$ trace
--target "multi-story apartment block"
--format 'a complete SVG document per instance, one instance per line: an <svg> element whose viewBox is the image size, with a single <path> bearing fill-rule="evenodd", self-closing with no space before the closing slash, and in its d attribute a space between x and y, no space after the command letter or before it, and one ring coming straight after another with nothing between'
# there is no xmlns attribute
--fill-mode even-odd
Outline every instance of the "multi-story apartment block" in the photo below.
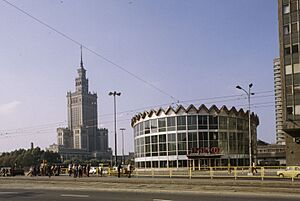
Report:
<svg viewBox="0 0 300 201"><path fill-rule="evenodd" d="M281 145L285 145L285 138L283 129L283 125L282 106L282 80L280 70L280 58L275 58L273 62L274 70L274 81L275 101L275 105L276 125L276 144Z"/></svg>
<svg viewBox="0 0 300 201"><path fill-rule="evenodd" d="M300 165L300 75L299 44L300 40L299 29L299 23L300 13L299 0L278 0L278 8L279 30L280 54L280 64L282 83L282 92L283 102L282 100L283 130L285 132L286 148L286 159L287 165Z"/></svg>

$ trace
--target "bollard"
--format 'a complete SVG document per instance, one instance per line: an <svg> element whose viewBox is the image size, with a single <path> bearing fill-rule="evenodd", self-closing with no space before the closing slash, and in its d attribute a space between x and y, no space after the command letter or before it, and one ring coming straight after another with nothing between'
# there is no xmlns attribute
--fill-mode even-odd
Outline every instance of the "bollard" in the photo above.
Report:
<svg viewBox="0 0 300 201"><path fill-rule="evenodd" d="M261 167L261 172L262 182L264 179L264 167Z"/></svg>
<svg viewBox="0 0 300 201"><path fill-rule="evenodd" d="M234 177L236 181L237 178L237 167L234 167Z"/></svg>
<svg viewBox="0 0 300 201"><path fill-rule="evenodd" d="M190 166L189 171L189 179L193 178L192 177L192 168Z"/></svg>
<svg viewBox="0 0 300 201"><path fill-rule="evenodd" d="M212 180L213 178L213 169L214 168L210 167L210 176Z"/></svg>
<svg viewBox="0 0 300 201"><path fill-rule="evenodd" d="M173 177L172 176L172 169L170 167L169 172L169 178Z"/></svg>
<svg viewBox="0 0 300 201"><path fill-rule="evenodd" d="M154 170L152 168L151 171L152 179L154 176Z"/></svg>

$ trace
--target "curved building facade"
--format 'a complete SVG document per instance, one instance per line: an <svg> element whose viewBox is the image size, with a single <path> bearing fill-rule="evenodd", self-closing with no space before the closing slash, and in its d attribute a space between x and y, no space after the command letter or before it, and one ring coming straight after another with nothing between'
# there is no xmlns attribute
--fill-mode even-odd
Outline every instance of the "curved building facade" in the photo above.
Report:
<svg viewBox="0 0 300 201"><path fill-rule="evenodd" d="M140 168L179 168L192 166L195 169L207 166L218 166L237 165L241 166L245 165L249 165L249 146L248 111L244 112L241 108L238 112L233 106L230 110L225 106L219 109L214 105L208 108L203 104L198 108L191 104L187 109L182 106L178 106L175 110L172 106L165 110L163 109L146 111L138 114L132 118L131 124L134 130L135 167ZM252 113L251 117L252 153L254 161L256 156L256 142L257 138L256 129L259 123L258 117Z"/></svg>

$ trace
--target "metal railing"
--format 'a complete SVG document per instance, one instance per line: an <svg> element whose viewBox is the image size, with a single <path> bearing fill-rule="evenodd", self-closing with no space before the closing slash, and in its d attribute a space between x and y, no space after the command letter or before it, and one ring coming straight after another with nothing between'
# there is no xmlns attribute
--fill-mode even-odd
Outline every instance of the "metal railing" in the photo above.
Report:
<svg viewBox="0 0 300 201"><path fill-rule="evenodd" d="M154 177L159 178L157 177L174 178L208 178L212 179L217 178L230 178L234 179L243 178L262 179L260 180L269 179L289 179L292 181L296 180L300 181L300 173L294 172L291 174L287 174L291 172L284 173L284 175L280 177L277 173L279 171L284 171L286 168L286 166L260 166L253 168L250 172L248 166L224 166L220 167L201 167L200 169L194 170L191 168L163 168L157 169L159 168L147 169L137 169L133 172L135 177Z"/></svg>

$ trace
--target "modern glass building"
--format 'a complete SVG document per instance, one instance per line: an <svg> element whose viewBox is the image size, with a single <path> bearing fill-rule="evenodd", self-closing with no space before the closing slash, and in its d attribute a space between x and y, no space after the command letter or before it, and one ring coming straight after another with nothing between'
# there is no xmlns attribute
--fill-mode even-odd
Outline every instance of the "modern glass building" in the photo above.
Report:
<svg viewBox="0 0 300 201"><path fill-rule="evenodd" d="M210 166L245 165L249 165L249 145L248 112L244 112L241 108L238 112L233 106L230 110L224 105L220 110L214 105L208 109L204 104L197 108L191 104L187 109L180 105L175 109L171 107L164 109L146 111L138 114L132 118L132 125L134 132L135 164L136 168L178 168L191 166L195 169L205 166ZM258 117L252 113L251 120L253 160L255 160L256 154L256 144L257 138L256 129L259 123Z"/></svg>

